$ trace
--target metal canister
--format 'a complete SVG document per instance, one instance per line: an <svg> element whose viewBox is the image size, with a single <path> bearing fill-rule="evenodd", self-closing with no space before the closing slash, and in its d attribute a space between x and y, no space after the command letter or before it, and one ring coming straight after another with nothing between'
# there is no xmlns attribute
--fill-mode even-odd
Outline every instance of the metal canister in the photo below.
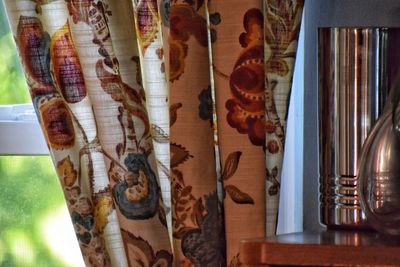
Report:
<svg viewBox="0 0 400 267"><path fill-rule="evenodd" d="M388 79L387 63L388 39L388 29L384 28L320 28L318 42L319 50L318 66L319 74L319 141L320 163L320 214L321 222L331 228L367 228L366 218L360 207L357 189L357 177L359 165L359 159L363 143L382 110L387 97Z"/></svg>

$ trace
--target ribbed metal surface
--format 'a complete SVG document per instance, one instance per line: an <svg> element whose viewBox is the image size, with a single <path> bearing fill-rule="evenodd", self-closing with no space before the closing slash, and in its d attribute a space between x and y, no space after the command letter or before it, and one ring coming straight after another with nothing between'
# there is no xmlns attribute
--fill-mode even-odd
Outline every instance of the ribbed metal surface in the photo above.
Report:
<svg viewBox="0 0 400 267"><path fill-rule="evenodd" d="M386 28L320 28L319 33L319 58L318 62L319 76L319 105L320 149L320 188L321 220L326 226L348 228L365 227L365 217L360 208L357 189L357 174L359 166L359 158L362 146L372 126L380 114L386 99L387 76L386 65L387 38L388 32Z"/></svg>

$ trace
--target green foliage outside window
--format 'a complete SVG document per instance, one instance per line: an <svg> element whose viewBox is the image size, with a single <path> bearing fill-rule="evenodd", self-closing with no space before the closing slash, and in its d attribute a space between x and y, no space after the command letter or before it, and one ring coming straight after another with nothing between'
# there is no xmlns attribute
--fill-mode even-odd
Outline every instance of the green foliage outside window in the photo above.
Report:
<svg viewBox="0 0 400 267"><path fill-rule="evenodd" d="M58 212L64 201L61 189L55 175L50 158L47 156L0 156L0 266L5 267L37 267L58 267L67 266L51 247L50 239L57 240L56 236L49 237L48 231L51 226L52 215ZM64 249L69 250L68 246L64 243ZM57 248L61 244L55 244Z"/></svg>
<svg viewBox="0 0 400 267"><path fill-rule="evenodd" d="M1 2L0 4L0 104L12 104L27 103L31 102L24 77L21 68L17 52L12 35L9 29L7 19Z"/></svg>

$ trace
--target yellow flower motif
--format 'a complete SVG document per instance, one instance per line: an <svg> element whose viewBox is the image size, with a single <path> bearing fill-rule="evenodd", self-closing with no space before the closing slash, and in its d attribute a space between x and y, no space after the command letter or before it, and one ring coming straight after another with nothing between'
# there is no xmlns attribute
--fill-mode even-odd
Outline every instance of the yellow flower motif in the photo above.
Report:
<svg viewBox="0 0 400 267"><path fill-rule="evenodd" d="M72 187L75 183L77 179L77 172L74 168L74 166L70 158L70 156L68 156L57 163L57 172L60 179L63 185L67 187Z"/></svg>
<svg viewBox="0 0 400 267"><path fill-rule="evenodd" d="M94 215L98 230L102 233L104 229L108 223L108 215L112 212L113 208L113 201L111 197L112 196L108 196L103 198L96 204L94 211Z"/></svg>

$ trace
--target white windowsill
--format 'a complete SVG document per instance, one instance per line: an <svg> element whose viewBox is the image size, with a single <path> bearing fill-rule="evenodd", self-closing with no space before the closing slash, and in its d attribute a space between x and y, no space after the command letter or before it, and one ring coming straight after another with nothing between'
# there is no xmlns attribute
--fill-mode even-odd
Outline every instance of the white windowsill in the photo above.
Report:
<svg viewBox="0 0 400 267"><path fill-rule="evenodd" d="M0 155L48 155L49 153L47 146L44 139L43 134L36 117L32 104L24 104L20 105L0 105Z"/></svg>

